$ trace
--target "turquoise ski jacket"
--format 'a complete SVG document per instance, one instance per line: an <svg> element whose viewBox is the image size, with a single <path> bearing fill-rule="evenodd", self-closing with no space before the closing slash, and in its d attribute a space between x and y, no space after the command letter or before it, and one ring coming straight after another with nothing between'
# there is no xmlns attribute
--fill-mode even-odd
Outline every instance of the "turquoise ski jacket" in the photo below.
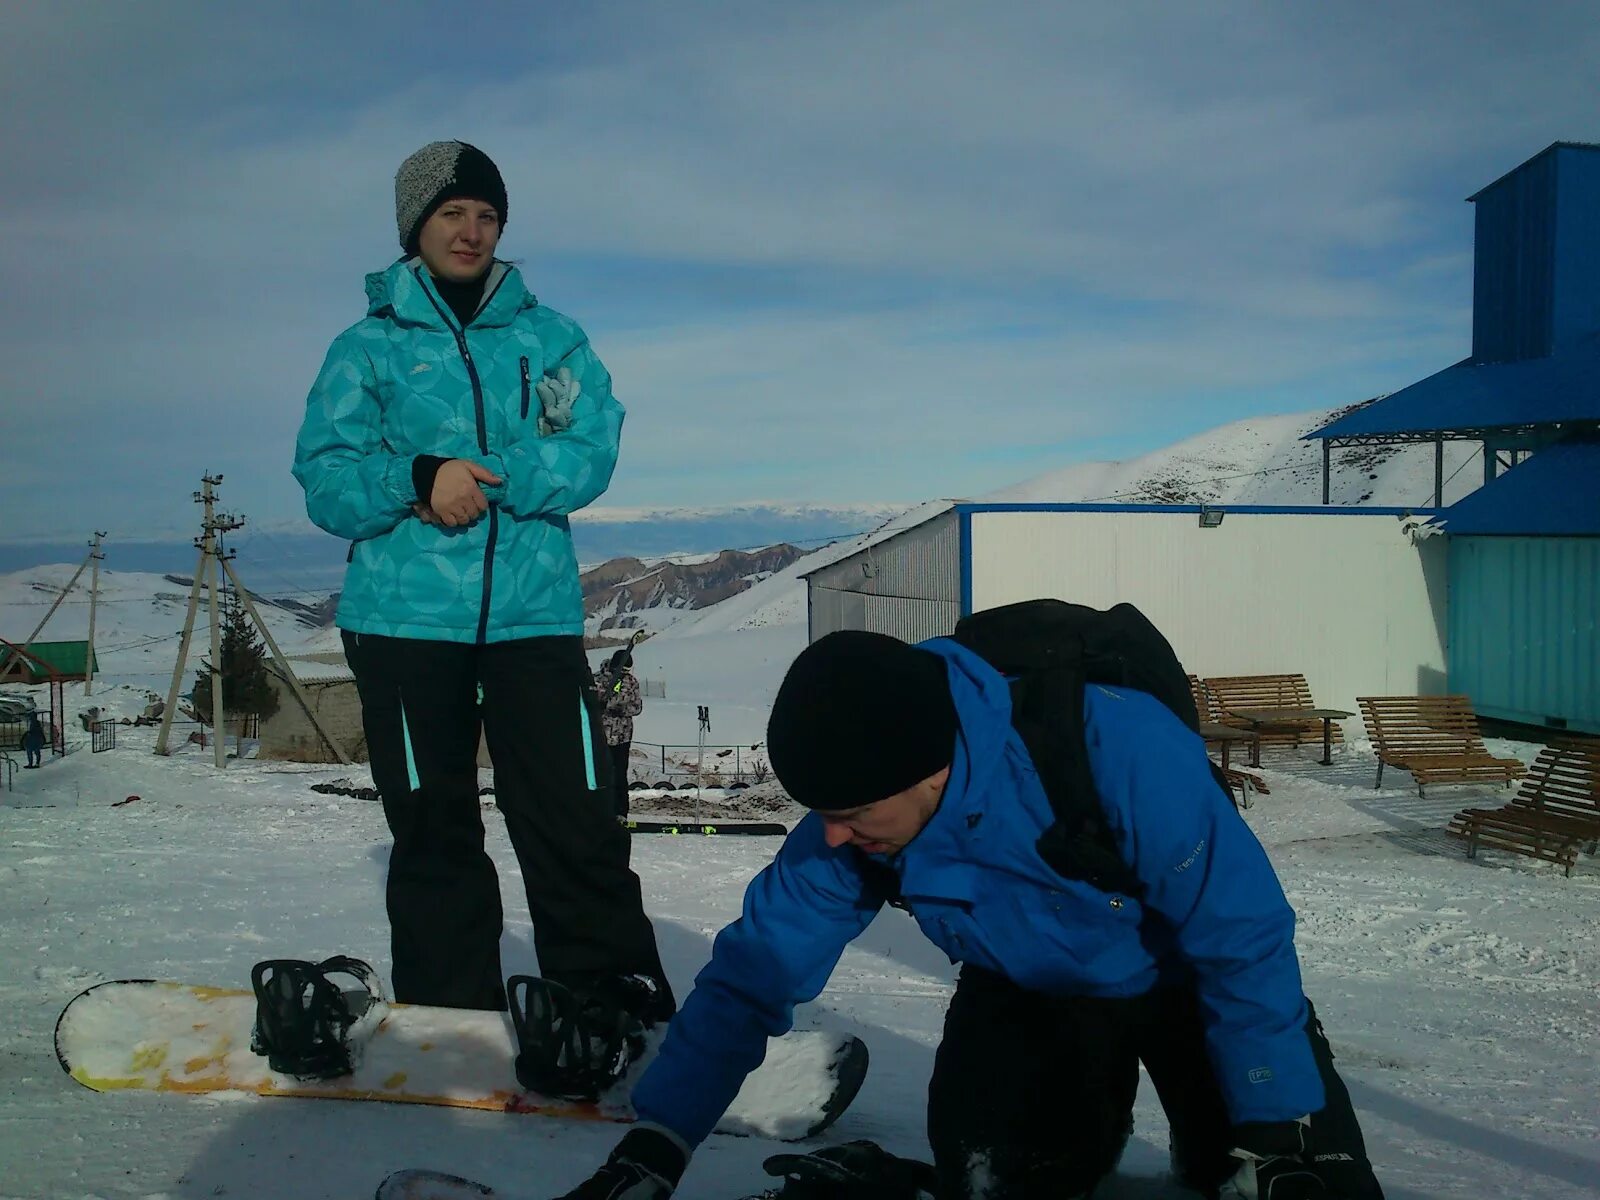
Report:
<svg viewBox="0 0 1600 1200"><path fill-rule="evenodd" d="M418 258L367 276L368 316L336 338L310 393L292 470L305 491L308 516L318 527L353 543L335 623L355 633L477 643L582 633L584 612L568 516L604 493L616 463L624 410L611 394L611 378L575 321L537 302L514 267L497 261L489 271L482 304L464 329L440 297ZM451 528L424 523L414 512L413 460L421 454L474 460L504 481L484 488L489 512L468 526ZM568 425L541 437L536 382L568 368L582 389Z"/></svg>

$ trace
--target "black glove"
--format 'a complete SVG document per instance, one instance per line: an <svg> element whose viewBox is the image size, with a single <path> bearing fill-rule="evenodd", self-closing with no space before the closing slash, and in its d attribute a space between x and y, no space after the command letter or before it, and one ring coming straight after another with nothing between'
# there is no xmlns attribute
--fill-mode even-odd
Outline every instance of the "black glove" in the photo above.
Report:
<svg viewBox="0 0 1600 1200"><path fill-rule="evenodd" d="M765 1159L764 1168L769 1175L786 1177L782 1188L762 1194L780 1200L918 1200L933 1193L934 1168L925 1163L893 1156L871 1141L861 1140L823 1148L808 1154L780 1154Z"/></svg>
<svg viewBox="0 0 1600 1200"><path fill-rule="evenodd" d="M604 1165L592 1176L558 1200L668 1200L687 1166L690 1151L674 1134L655 1126L641 1126L630 1130L614 1149Z"/></svg>
<svg viewBox="0 0 1600 1200"><path fill-rule="evenodd" d="M1231 1153L1242 1162L1236 1173L1219 1189L1219 1200L1333 1200L1334 1194L1311 1159L1309 1139L1309 1117L1293 1121L1242 1123L1234 1127L1235 1147Z"/></svg>

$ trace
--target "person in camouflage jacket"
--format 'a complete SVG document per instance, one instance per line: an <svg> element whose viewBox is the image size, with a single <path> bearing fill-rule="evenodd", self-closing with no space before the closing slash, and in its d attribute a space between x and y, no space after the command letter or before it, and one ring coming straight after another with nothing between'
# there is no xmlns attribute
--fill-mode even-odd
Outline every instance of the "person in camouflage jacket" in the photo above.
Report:
<svg viewBox="0 0 1600 1200"><path fill-rule="evenodd" d="M643 704L639 681L631 670L632 659L630 650L623 649L616 652L596 674L596 687L602 702L602 721L613 767L615 813L620 818L626 818L629 810L629 794L628 789L633 722L632 718L642 712Z"/></svg>

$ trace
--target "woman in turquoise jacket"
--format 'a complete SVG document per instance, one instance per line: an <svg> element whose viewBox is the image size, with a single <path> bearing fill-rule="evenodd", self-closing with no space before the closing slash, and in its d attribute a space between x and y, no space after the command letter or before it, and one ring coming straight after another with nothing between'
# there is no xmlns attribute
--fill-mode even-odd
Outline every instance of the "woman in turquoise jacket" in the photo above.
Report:
<svg viewBox="0 0 1600 1200"><path fill-rule="evenodd" d="M458 1007L505 1008L499 951L502 917L498 881L483 845L476 762L480 725L495 767L495 793L523 874L542 974L582 992L626 978L646 1024L674 1010L623 832L610 815L610 766L582 642L584 609L568 517L604 492L615 466L624 411L578 323L536 301L515 267L493 256L508 212L505 187L496 165L475 146L434 142L407 159L396 175L396 212L403 259L366 279L367 316L335 339L309 397L293 463L313 523L352 544L336 618L359 692L372 771L394 839L387 886L396 1000Z"/></svg>

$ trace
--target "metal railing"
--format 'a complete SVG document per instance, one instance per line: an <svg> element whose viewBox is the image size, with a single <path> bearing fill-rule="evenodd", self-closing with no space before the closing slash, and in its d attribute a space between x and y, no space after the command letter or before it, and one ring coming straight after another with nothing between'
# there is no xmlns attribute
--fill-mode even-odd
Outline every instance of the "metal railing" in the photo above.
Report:
<svg viewBox="0 0 1600 1200"><path fill-rule="evenodd" d="M762 746L687 743L683 744L669 744L635 741L631 744L636 747L648 747L656 750L657 765L655 778L674 783L679 779L694 780L701 786L749 785L771 778L770 768L767 764ZM672 756L675 751L684 753Z"/></svg>
<svg viewBox="0 0 1600 1200"><path fill-rule="evenodd" d="M109 719L103 719L93 723L91 730L91 753L98 753L114 749L117 743L116 731L118 723Z"/></svg>

